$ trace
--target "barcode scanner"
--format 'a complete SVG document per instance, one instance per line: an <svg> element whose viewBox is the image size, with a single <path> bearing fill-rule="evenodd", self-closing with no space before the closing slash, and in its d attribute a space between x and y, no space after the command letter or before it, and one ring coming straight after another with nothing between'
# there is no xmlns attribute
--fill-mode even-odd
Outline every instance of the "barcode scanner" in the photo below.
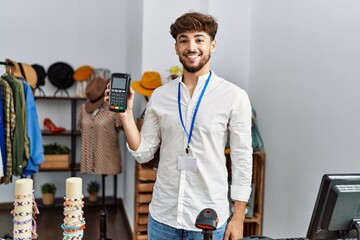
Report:
<svg viewBox="0 0 360 240"><path fill-rule="evenodd" d="M195 226L200 229L202 229L202 232L204 236L204 240L212 240L213 232L213 230L216 230L218 222L218 217L216 211L210 208L204 208L199 214L196 219Z"/></svg>

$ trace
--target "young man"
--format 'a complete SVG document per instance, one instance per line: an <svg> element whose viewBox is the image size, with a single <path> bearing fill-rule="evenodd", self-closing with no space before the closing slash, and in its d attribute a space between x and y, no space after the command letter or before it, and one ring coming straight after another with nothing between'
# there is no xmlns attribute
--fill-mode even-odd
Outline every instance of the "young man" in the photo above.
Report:
<svg viewBox="0 0 360 240"><path fill-rule="evenodd" d="M215 37L218 25L214 18L209 15L195 12L189 12L180 17L170 26L170 32L175 40L175 50L184 69L183 75L176 80L170 82L156 89L153 93L147 105L145 119L140 133L137 129L132 110L134 96L134 92L131 88L126 113L120 113L119 117L122 122L129 150L138 162L143 163L152 159L156 151L160 146L160 158L157 175L149 210L148 236L150 240L203 239L202 231L195 227L196 216L205 208L211 208L215 210L219 218L218 228L214 233L213 240L219 240L238 239L243 237L243 224L245 216L245 207L251 192L252 160L251 135L251 106L247 93L235 85L221 78L210 70L210 58L216 47ZM227 171L224 150L228 137L230 138L232 170L231 197L234 203L234 212L231 218L229 209ZM108 90L106 90L105 101L108 101Z"/></svg>

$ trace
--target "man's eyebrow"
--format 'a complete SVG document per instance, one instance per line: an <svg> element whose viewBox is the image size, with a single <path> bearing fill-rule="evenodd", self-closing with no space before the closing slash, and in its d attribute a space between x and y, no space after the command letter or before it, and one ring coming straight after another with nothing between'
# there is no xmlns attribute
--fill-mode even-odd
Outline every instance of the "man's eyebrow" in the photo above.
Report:
<svg viewBox="0 0 360 240"><path fill-rule="evenodd" d="M178 36L178 39L183 38L189 38L187 35L183 34L182 34ZM196 37L201 37L206 38L206 35L204 34L197 34L193 36Z"/></svg>
<svg viewBox="0 0 360 240"><path fill-rule="evenodd" d="M202 37L206 38L206 35L202 34L197 34L193 37Z"/></svg>
<svg viewBox="0 0 360 240"><path fill-rule="evenodd" d="M188 36L184 34L182 34L178 36L178 39L183 38L188 38Z"/></svg>

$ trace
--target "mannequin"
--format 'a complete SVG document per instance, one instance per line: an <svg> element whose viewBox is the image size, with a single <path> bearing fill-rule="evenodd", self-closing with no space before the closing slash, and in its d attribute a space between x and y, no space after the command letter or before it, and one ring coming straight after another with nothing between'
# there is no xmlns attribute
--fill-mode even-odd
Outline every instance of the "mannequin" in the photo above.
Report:
<svg viewBox="0 0 360 240"><path fill-rule="evenodd" d="M89 173L111 175L115 175L122 172L122 162L118 135L121 129L121 124L116 114L108 110L108 105L103 102L103 95L107 82L103 79L98 77L92 80L91 80L86 89L86 94L88 99L85 104L82 105L79 118L78 126L82 134L81 157L80 169L82 173Z"/></svg>
<svg viewBox="0 0 360 240"><path fill-rule="evenodd" d="M103 102L103 96L107 83L105 79L98 77L96 77L88 83L85 93L88 99L85 104L82 105L79 118L78 125L82 135L80 169L81 173L85 173L102 174L102 202L103 208L100 213L101 220L100 223L100 227L101 233L100 240L107 240L110 238L106 238L106 217L105 194L105 177L108 175L116 175L122 172L122 161L119 140L119 132L122 127L116 113L112 112L108 110L108 104Z"/></svg>

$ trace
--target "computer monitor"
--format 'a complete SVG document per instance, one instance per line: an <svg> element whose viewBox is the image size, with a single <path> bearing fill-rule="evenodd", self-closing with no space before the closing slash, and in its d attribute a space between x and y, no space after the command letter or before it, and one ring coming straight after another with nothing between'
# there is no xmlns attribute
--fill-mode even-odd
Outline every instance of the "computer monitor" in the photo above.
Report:
<svg viewBox="0 0 360 240"><path fill-rule="evenodd" d="M360 173L358 174L325 174L322 179L310 223L307 234L307 238L312 239L340 239L353 238L360 239Z"/></svg>

